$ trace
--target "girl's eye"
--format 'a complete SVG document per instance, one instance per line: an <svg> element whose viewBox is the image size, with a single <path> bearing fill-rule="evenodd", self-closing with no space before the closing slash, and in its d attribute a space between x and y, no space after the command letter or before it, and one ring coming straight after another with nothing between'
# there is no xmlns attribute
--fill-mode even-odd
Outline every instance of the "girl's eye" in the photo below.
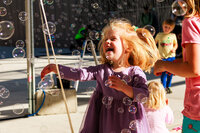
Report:
<svg viewBox="0 0 200 133"><path fill-rule="evenodd" d="M112 41L116 40L116 38L111 38Z"/></svg>

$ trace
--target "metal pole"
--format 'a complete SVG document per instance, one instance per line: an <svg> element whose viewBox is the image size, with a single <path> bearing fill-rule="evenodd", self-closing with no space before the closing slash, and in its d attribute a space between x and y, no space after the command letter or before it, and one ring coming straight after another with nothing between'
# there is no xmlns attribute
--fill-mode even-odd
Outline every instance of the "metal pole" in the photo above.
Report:
<svg viewBox="0 0 200 133"><path fill-rule="evenodd" d="M29 108L28 110L30 114L34 113L35 111L35 78L34 61L34 44L33 27L33 0L25 0L25 12L27 12L28 16L28 20L26 22L26 26L25 30L26 34L26 44L27 66L27 74L28 82L29 104Z"/></svg>

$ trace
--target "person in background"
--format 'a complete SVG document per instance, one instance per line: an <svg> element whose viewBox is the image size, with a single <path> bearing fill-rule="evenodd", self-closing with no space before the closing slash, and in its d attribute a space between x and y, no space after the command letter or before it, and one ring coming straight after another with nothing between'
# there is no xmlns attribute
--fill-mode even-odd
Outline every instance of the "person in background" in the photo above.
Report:
<svg viewBox="0 0 200 133"><path fill-rule="evenodd" d="M186 88L185 92L184 103L184 108L182 112L183 116L182 132L185 133L196 133L200 132L200 78L200 0L183 0L186 2L187 6L187 10L182 23L182 41L183 55L183 59L178 59L172 62L168 62L159 60L156 63L154 67L154 74L159 76L161 72L167 71L174 74L178 76L185 77Z"/></svg>
<svg viewBox="0 0 200 133"><path fill-rule="evenodd" d="M175 22L171 19L166 19L162 24L163 32L159 32L156 36L155 40L158 45L159 52L163 61L170 61L170 62L175 60L176 52L176 50L178 47L177 39L175 34L170 32L174 31L173 30L175 26ZM163 71L161 77L161 81L163 85L166 90L167 93L172 93L171 86L171 85L173 74L166 72L168 71Z"/></svg>
<svg viewBox="0 0 200 133"><path fill-rule="evenodd" d="M168 99L166 98L166 94L165 89L161 83L157 81L151 81L148 85L149 96L147 101L144 106L145 108L147 119L148 119L151 131L151 133L169 133L169 131L166 126L166 124L172 124L174 120L174 118L173 113L171 109L168 105Z"/></svg>

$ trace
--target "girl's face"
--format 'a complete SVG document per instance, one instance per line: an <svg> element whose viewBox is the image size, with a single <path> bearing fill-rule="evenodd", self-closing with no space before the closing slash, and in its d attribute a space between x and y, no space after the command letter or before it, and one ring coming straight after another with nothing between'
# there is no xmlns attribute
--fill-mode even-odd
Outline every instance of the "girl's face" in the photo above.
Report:
<svg viewBox="0 0 200 133"><path fill-rule="evenodd" d="M111 61L113 61L113 63L117 63L121 58L124 52L124 48L122 39L120 38L119 31L110 29L109 28L105 35L103 46L103 52L104 52L107 59Z"/></svg>

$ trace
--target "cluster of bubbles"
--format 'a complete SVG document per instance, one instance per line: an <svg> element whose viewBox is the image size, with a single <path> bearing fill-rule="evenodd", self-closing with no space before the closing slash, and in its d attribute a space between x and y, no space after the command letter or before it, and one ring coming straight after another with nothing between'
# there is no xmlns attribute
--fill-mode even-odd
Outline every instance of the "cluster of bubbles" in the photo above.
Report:
<svg viewBox="0 0 200 133"><path fill-rule="evenodd" d="M139 93L134 97L136 98L132 99L128 97L127 96L122 99L122 103L127 106L128 106L128 112L132 114L136 114L137 110L137 108L134 103L137 102L143 104L147 102L148 98L145 94L141 93ZM120 78L123 82L127 84L131 82L133 79L135 83L139 81L139 77L134 77L132 80L131 76L127 75L122 75L122 76L116 73L112 74ZM132 131L137 129L138 125L139 125L137 120L132 120L134 121L131 121L129 125L129 129L123 129L122 128L121 133L131 133L131 129ZM111 96L105 96L102 98L102 102L104 106L108 109L110 109L112 107L112 103L114 98ZM123 114L125 110L124 109L123 107L119 107L117 110L119 114ZM105 81L105 86L108 87L111 85L113 85L111 84L113 83L108 80Z"/></svg>
<svg viewBox="0 0 200 133"><path fill-rule="evenodd" d="M143 95L145 94L139 93L138 96L136 96L135 100L133 100L128 97L124 97L122 101L124 105L129 106L128 108L128 112L132 114L136 114L137 110L137 107L132 103L137 102L139 102L144 104L147 100L147 96ZM123 129L122 128L121 133L129 133L129 132L131 133L131 129L133 131L137 130L138 127L141 123L137 120L132 120L129 124L129 129ZM112 107L113 97L111 96L105 96L102 98L102 102L104 106L108 109L110 109ZM125 110L124 109L123 107L119 107L117 110L119 114L123 114Z"/></svg>
<svg viewBox="0 0 200 133"><path fill-rule="evenodd" d="M1 99L5 99L9 98L10 94L10 92L5 86L1 85L0 86L0 97ZM13 113L19 115L23 113L24 112L24 108L22 104L18 104L18 103L12 106ZM0 101L0 105L4 104L3 103L3 101Z"/></svg>
<svg viewBox="0 0 200 133"><path fill-rule="evenodd" d="M184 16L186 14L187 10L188 7L186 2L183 0L175 0L172 4L171 6L172 12L174 15L179 16ZM154 27L150 25L147 25L143 27L144 29L148 30L151 34L153 36L155 35L156 31ZM146 35L146 32L144 31L143 30L142 34L145 38ZM157 2L164 2L164 0L157 0Z"/></svg>
<svg viewBox="0 0 200 133"><path fill-rule="evenodd" d="M22 40L17 40L15 44L17 44L15 46L17 47L13 49L12 54L13 57L18 59L26 57L25 56L25 49L24 51L25 42Z"/></svg>

